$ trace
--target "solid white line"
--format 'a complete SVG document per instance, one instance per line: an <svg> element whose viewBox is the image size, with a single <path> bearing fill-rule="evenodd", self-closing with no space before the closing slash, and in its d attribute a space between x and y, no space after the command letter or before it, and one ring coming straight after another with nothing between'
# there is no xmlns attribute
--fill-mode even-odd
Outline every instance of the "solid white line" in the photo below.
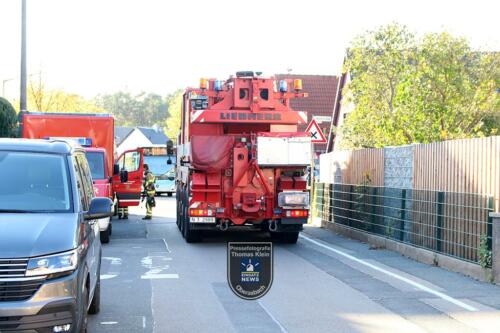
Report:
<svg viewBox="0 0 500 333"><path fill-rule="evenodd" d="M141 276L141 279L178 279L180 275L176 274L146 274Z"/></svg>
<svg viewBox="0 0 500 333"><path fill-rule="evenodd" d="M337 254L345 257L351 260L371 268L377 271L409 284L425 292L429 293L469 311L479 311L478 309L443 293L432 289L412 280L389 271L344 252L326 245L300 233L301 238L321 247L331 251Z"/></svg>
<svg viewBox="0 0 500 333"><path fill-rule="evenodd" d="M283 333L287 333L287 331L285 328L272 314L264 305L259 299L258 301L258 303L264 310L273 321L277 324L280 329L281 332Z"/></svg>
<svg viewBox="0 0 500 333"><path fill-rule="evenodd" d="M118 323L118 322L113 321L109 321L107 322L101 322L102 325L114 325Z"/></svg>
<svg viewBox="0 0 500 333"><path fill-rule="evenodd" d="M145 328L146 326L146 318L144 315L142 318L142 327Z"/></svg>

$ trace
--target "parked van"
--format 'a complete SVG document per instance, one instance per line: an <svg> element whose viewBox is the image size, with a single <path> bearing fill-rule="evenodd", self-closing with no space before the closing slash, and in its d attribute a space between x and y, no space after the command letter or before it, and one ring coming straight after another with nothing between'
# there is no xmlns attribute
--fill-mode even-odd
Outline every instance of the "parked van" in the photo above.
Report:
<svg viewBox="0 0 500 333"><path fill-rule="evenodd" d="M66 142L53 140L0 139L0 332L12 331L61 332L86 332L87 313L98 313L100 306L100 284L101 248L98 219L107 218L112 215L112 201L108 198L94 196L91 173L83 148Z"/></svg>

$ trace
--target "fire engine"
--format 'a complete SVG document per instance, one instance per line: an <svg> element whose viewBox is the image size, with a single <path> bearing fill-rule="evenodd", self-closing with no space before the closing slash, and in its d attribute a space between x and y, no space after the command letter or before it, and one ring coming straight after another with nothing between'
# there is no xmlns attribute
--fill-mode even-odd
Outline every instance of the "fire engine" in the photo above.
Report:
<svg viewBox="0 0 500 333"><path fill-rule="evenodd" d="M95 196L108 197L115 201L115 211L120 207L138 206L140 202L143 173L144 153L142 148L125 151L115 160L114 137L114 119L111 115L103 114L56 113L22 112L20 116L22 137L30 139L60 139L72 141L82 146L86 153L93 179ZM99 221L101 232L101 242L108 243L112 228L110 219L103 219Z"/></svg>
<svg viewBox="0 0 500 333"><path fill-rule="evenodd" d="M291 110L289 99L307 97L302 88L302 80L281 80L277 82L272 78L261 77L261 73L246 71L237 73L227 80L201 79L199 88L188 88L183 97L181 128L178 140L176 177L177 189L177 224L187 242L200 242L204 230L225 230L241 227L250 227L270 232L273 239L286 243L295 243L309 215L309 193L307 189L307 172L312 156L312 142L309 134L297 131L298 126L307 123L307 112Z"/></svg>

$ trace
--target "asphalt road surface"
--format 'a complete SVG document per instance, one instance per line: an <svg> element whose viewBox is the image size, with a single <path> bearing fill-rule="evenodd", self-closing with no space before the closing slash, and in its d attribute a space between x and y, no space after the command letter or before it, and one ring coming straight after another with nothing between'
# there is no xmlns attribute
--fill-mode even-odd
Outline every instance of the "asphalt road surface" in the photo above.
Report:
<svg viewBox="0 0 500 333"><path fill-rule="evenodd" d="M153 221L143 222L144 208L134 208L128 221L114 220L111 242L104 246L101 274L102 282L101 313L89 318L89 332L406 332L500 332L500 287L476 281L462 275L419 263L387 250L370 249L368 245L341 237L333 232L308 226L296 245L274 244L274 282L268 294L256 301L245 301L234 295L227 284L226 271L226 245L227 241L268 240L266 233L231 232L210 234L202 243L186 244L175 224L175 197L158 199Z"/></svg>

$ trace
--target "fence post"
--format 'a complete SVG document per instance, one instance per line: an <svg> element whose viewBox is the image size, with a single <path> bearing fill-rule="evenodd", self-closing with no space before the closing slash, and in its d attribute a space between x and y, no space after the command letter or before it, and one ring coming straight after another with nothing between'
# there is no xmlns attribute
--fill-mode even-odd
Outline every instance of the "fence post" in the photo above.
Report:
<svg viewBox="0 0 500 333"><path fill-rule="evenodd" d="M487 229L487 247L490 252L492 249L492 242L493 222L493 218L492 216L488 216ZM494 200L492 196L488 196L488 214L494 211Z"/></svg>
<svg viewBox="0 0 500 333"><path fill-rule="evenodd" d="M353 215L353 199L354 185L349 185L349 203L348 220L348 224L351 228L352 227L353 221L352 219Z"/></svg>
<svg viewBox="0 0 500 333"><path fill-rule="evenodd" d="M406 189L402 189L401 211L400 224L400 241L404 241L405 232L406 212Z"/></svg>
<svg viewBox="0 0 500 333"><path fill-rule="evenodd" d="M437 213L436 234L436 250L437 252L441 252L442 248L442 222L443 218L442 214L443 214L444 192L439 191L438 193L437 191Z"/></svg>
<svg viewBox="0 0 500 333"><path fill-rule="evenodd" d="M334 186L333 184L329 184L329 192L330 196L329 205L329 222L334 222L333 208L334 202L333 203L334 195Z"/></svg>
<svg viewBox="0 0 500 333"><path fill-rule="evenodd" d="M500 212L489 212L489 219L491 220L492 230L492 264L493 278L496 284L500 284Z"/></svg>
<svg viewBox="0 0 500 333"><path fill-rule="evenodd" d="M373 186L371 189L371 197L370 201L371 205L371 222L369 230L372 232L373 232L377 233L376 226L376 209L377 187Z"/></svg>

